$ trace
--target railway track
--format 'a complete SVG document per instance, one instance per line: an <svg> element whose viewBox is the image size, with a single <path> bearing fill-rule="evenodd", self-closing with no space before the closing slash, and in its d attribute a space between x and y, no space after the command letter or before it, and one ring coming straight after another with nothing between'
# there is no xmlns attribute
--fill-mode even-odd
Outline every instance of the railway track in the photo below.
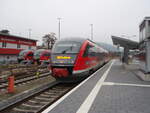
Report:
<svg viewBox="0 0 150 113"><path fill-rule="evenodd" d="M39 113L41 112L46 108L56 101L61 97L68 92L74 87L77 85L75 84L63 84L56 82L58 83L52 83L55 85L50 86L50 87L39 92L25 99L21 100L22 101L18 103L14 103L16 104L10 107L9 105L9 108L5 108L5 110L1 111L0 112L3 113Z"/></svg>
<svg viewBox="0 0 150 113"><path fill-rule="evenodd" d="M25 68L36 68L34 67L38 68L42 67L46 67L46 66L32 65L27 65L15 64L17 65L13 64L12 65L0 66L0 71L11 70L12 69Z"/></svg>
<svg viewBox="0 0 150 113"><path fill-rule="evenodd" d="M7 77L13 74L14 75L17 77L18 77L23 74L28 74L28 75L33 73L39 70L44 70L44 72L47 68L47 66L19 66L21 67L11 68L5 68L7 69L0 68L0 78L2 79Z"/></svg>
<svg viewBox="0 0 150 113"><path fill-rule="evenodd" d="M50 73L48 72L46 73L41 74L38 76L34 75L30 76L32 75L28 76L26 76L18 79L16 80L15 81L15 86L22 84L27 83L30 81L43 78L44 77L46 77L50 75ZM0 83L0 91L2 89L6 89L8 86L8 81L4 81Z"/></svg>

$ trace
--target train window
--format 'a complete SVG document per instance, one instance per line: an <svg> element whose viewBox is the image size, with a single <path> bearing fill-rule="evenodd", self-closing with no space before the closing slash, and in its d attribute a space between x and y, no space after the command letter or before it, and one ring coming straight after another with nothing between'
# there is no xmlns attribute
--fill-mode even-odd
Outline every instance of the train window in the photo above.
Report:
<svg viewBox="0 0 150 113"><path fill-rule="evenodd" d="M7 45L7 43L6 42L2 42L2 47L6 47Z"/></svg>
<svg viewBox="0 0 150 113"><path fill-rule="evenodd" d="M21 45L19 44L17 44L17 48L21 48Z"/></svg>
<svg viewBox="0 0 150 113"><path fill-rule="evenodd" d="M50 56L50 53L45 53L44 56Z"/></svg>
<svg viewBox="0 0 150 113"><path fill-rule="evenodd" d="M31 46L27 47L30 49L31 49Z"/></svg>
<svg viewBox="0 0 150 113"><path fill-rule="evenodd" d="M92 56L90 55L92 51L92 49L90 48L94 47L88 44L86 47L85 51L83 55L83 57Z"/></svg>
<svg viewBox="0 0 150 113"><path fill-rule="evenodd" d="M21 51L19 54L19 56L23 56L28 52L26 51Z"/></svg>
<svg viewBox="0 0 150 113"><path fill-rule="evenodd" d="M81 46L81 43L77 42L69 41L62 41L60 42L55 44L55 45L52 51L54 52L52 53L63 53L61 54L70 53L78 53Z"/></svg>
<svg viewBox="0 0 150 113"><path fill-rule="evenodd" d="M88 51L90 46L88 45L87 45L83 55L83 57L87 57L88 55Z"/></svg>
<svg viewBox="0 0 150 113"><path fill-rule="evenodd" d="M44 50L38 50L34 52L34 56L38 57L41 56L41 55L43 51Z"/></svg>
<svg viewBox="0 0 150 113"><path fill-rule="evenodd" d="M88 55L89 56L91 56L92 57L97 55L97 48L93 46L94 47L89 48Z"/></svg>
<svg viewBox="0 0 150 113"><path fill-rule="evenodd" d="M33 56L33 53L29 53L28 56Z"/></svg>
<svg viewBox="0 0 150 113"><path fill-rule="evenodd" d="M50 56L52 54L49 53L46 55Z"/></svg>

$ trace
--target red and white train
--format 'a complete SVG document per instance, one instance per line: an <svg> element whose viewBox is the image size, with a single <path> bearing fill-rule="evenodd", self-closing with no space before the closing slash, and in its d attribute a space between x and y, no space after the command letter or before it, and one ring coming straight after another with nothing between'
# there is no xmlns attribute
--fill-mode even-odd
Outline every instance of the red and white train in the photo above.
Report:
<svg viewBox="0 0 150 113"><path fill-rule="evenodd" d="M108 51L99 46L95 43L92 41L88 39L76 38L66 38L64 39L58 40L54 45L54 46L51 53L51 64L50 68L52 73L52 76L56 78L58 80L65 82L74 82L82 80L89 76L89 75L95 71L110 60L109 53Z"/></svg>
<svg viewBox="0 0 150 113"><path fill-rule="evenodd" d="M49 61L50 60L50 56L51 52L50 50L40 49L38 50L33 51L35 50L23 50L19 53L18 60L19 64L21 61L31 61L32 63L37 62L39 64L40 64L44 61Z"/></svg>
<svg viewBox="0 0 150 113"><path fill-rule="evenodd" d="M19 63L24 60L32 60L33 62L33 57L34 51L32 50L23 50L19 53L18 57L18 61Z"/></svg>
<svg viewBox="0 0 150 113"><path fill-rule="evenodd" d="M50 59L51 51L50 50L40 49L38 51L37 49L34 53L34 61L38 63L39 64L40 64L44 61L49 61Z"/></svg>

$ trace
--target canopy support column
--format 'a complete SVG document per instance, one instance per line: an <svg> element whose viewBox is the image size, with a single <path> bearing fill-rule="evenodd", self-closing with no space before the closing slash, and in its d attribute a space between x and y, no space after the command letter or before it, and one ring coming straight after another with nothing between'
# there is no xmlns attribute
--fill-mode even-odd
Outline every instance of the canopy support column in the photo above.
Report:
<svg viewBox="0 0 150 113"><path fill-rule="evenodd" d="M128 64L128 61L129 49L128 47L124 47L124 52L122 62Z"/></svg>

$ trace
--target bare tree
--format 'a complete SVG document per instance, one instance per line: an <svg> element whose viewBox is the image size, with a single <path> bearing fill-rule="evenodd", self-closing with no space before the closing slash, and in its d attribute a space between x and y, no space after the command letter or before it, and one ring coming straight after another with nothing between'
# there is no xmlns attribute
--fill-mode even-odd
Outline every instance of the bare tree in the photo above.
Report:
<svg viewBox="0 0 150 113"><path fill-rule="evenodd" d="M56 34L52 32L48 34L47 34L42 37L45 45L49 48L47 49L52 49L52 48L54 44L57 39L55 35L56 35Z"/></svg>

